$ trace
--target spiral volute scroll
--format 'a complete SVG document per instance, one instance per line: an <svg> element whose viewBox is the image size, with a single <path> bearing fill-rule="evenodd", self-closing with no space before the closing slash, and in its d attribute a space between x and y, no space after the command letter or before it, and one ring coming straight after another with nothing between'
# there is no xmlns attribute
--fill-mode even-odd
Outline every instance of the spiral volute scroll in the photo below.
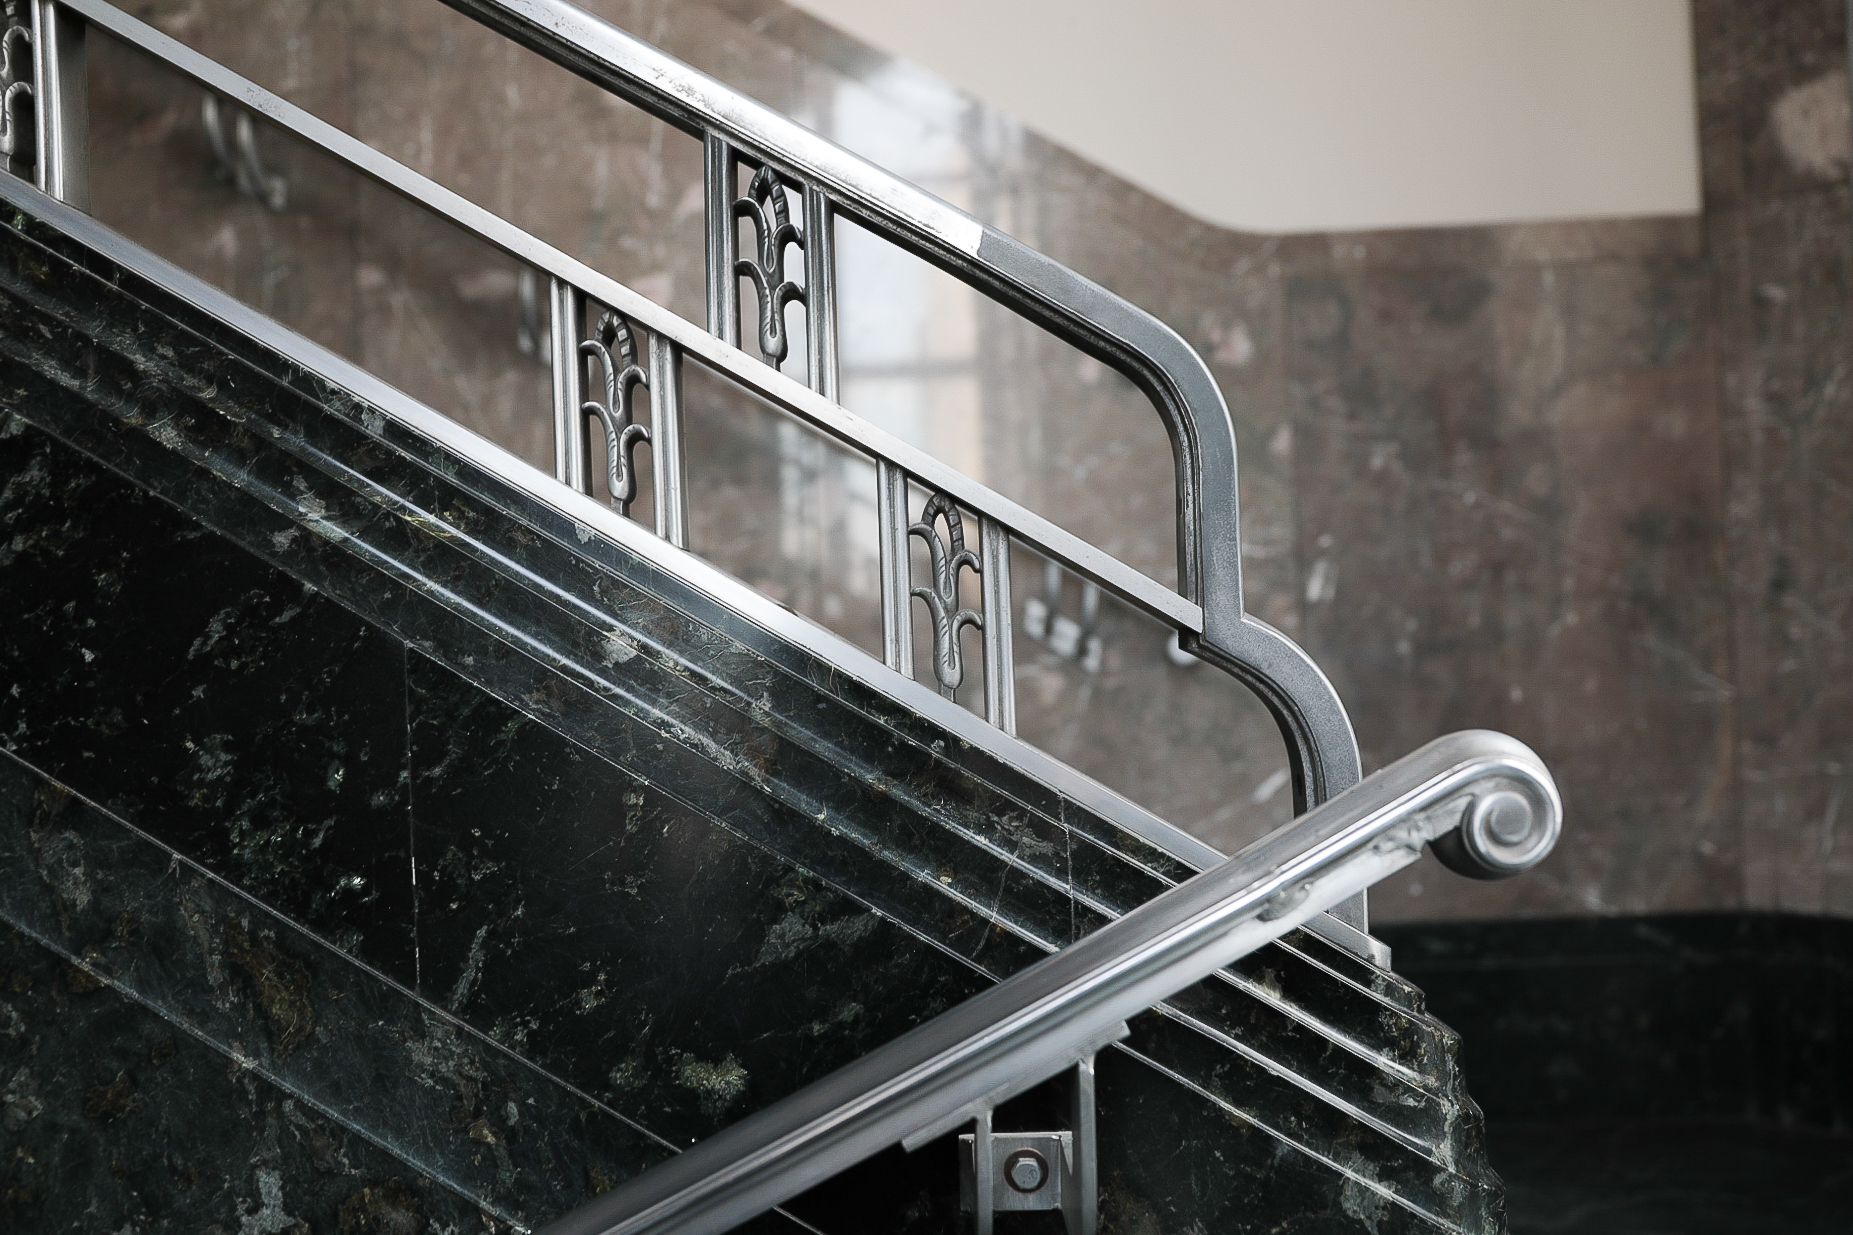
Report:
<svg viewBox="0 0 1853 1235"><path fill-rule="evenodd" d="M1515 779L1497 781L1472 795L1463 806L1458 826L1433 839L1430 846L1436 857L1454 872L1482 880L1499 880L1517 875L1540 863L1554 849L1562 828L1562 809L1554 794L1537 781Z"/></svg>

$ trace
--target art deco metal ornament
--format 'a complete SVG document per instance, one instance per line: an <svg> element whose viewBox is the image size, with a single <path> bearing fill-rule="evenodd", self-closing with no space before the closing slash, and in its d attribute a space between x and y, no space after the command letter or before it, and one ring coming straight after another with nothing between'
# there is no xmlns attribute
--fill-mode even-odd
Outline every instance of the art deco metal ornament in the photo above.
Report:
<svg viewBox="0 0 1853 1235"><path fill-rule="evenodd" d="M637 443L650 441L650 429L633 421L632 394L635 387L649 385L648 373L638 364L636 346L629 324L615 312L602 313L594 337L579 344L580 355L597 359L602 371L605 401L587 400L582 406L583 414L598 418L606 434L607 483L612 507L626 517L636 496L637 476L633 455Z"/></svg>
<svg viewBox="0 0 1853 1235"><path fill-rule="evenodd" d="M736 259L735 273L751 278L757 295L759 324L759 347L766 361L776 367L782 364L789 351L789 339L784 320L784 308L791 303L807 304L804 288L784 276L786 246L805 247L801 230L791 221L784 183L771 168L762 166L751 180L747 196L734 201L734 216L749 218L754 225L757 256Z"/></svg>
<svg viewBox="0 0 1853 1235"><path fill-rule="evenodd" d="M0 156L4 156L6 169L11 174L29 177L36 162L35 105L31 82L34 73L32 38L28 16L20 11L24 6L17 0L10 0L5 6L5 30L0 36Z"/></svg>
<svg viewBox="0 0 1853 1235"><path fill-rule="evenodd" d="M934 669L942 694L951 699L963 680L963 662L959 639L964 627L983 629L982 615L972 609L959 607L959 570L966 567L982 580L982 567L976 554L965 547L963 521L956 507L945 494L935 494L927 503L919 520L908 527L909 534L921 538L930 553L931 587L912 587L911 594L927 603L933 625L934 643ZM947 532L942 540L937 523L943 520Z"/></svg>

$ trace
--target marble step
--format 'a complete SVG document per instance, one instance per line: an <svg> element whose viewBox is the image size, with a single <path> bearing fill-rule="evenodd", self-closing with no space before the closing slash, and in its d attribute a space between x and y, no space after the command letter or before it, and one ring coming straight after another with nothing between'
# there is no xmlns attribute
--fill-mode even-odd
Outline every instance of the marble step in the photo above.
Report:
<svg viewBox="0 0 1853 1235"><path fill-rule="evenodd" d="M406 985L583 1088L632 1101L669 1140L702 1135L1029 962L1175 877L1122 832L738 619L689 586L376 415L243 335L30 221L0 230L0 345L18 382L9 394L7 519L20 549L7 563L16 598L67 590L17 617L6 642L8 672L34 686L0 705L6 743ZM1400 985L1300 938L1163 1013L1138 1057L1174 1080L1172 1099L1269 1140L1271 1157L1418 1228L1491 1229L1498 1205L1447 1035ZM1136 1159L1123 1174L1125 1205L1160 1193L1191 1212L1254 1211L1252 1195L1173 1195ZM64 297L37 272L59 261L97 269L110 293ZM1228 1147L1201 1133L1190 1149L1217 1159ZM1126 1102L1162 1119L1136 1083Z"/></svg>

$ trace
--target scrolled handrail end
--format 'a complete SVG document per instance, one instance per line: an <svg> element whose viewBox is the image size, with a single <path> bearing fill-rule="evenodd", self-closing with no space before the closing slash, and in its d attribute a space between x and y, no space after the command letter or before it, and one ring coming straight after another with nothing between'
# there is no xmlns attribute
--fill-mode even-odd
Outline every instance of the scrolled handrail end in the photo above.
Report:
<svg viewBox="0 0 1853 1235"><path fill-rule="evenodd" d="M1489 881L1510 878L1536 867L1553 851L1562 831L1562 804L1555 785L1541 764L1526 760L1500 768L1464 800L1457 825L1430 840L1430 849L1447 868L1470 878Z"/></svg>

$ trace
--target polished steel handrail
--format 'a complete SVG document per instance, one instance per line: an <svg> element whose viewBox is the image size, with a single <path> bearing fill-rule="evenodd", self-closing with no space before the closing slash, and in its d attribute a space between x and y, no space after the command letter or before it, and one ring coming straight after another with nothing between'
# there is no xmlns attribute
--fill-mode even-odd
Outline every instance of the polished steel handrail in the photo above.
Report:
<svg viewBox="0 0 1853 1235"><path fill-rule="evenodd" d="M1478 878L1503 878L1532 867L1552 850L1561 829L1561 802L1549 772L1531 750L1507 735L1465 730L1433 741L1227 860L809 1087L754 1114L545 1227L541 1235L718 1235L896 1143L914 1147L976 1118L1126 1035L1126 1020L1229 964L1418 858L1425 844L1453 869Z"/></svg>

